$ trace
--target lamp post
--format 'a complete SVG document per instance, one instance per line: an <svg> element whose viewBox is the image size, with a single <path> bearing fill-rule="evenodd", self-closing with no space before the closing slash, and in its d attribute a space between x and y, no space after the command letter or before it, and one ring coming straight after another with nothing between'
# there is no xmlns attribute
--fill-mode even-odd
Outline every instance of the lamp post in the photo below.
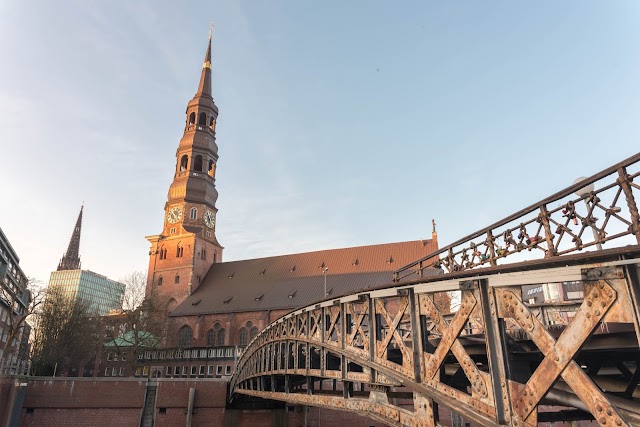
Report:
<svg viewBox="0 0 640 427"><path fill-rule="evenodd" d="M326 280L327 278L326 274L329 269L327 268L329 267L324 267L322 271L324 275L324 298L328 297L327 296L327 284Z"/></svg>
<svg viewBox="0 0 640 427"><path fill-rule="evenodd" d="M587 213L589 212L590 206L585 197L594 191L594 185L595 184L591 183L575 191L574 194L582 198L587 208ZM590 224L596 245L597 250L602 250L602 246L599 242L599 235L596 228L594 224L590 220ZM573 184L576 184L587 179L586 177L579 177L574 180Z"/></svg>

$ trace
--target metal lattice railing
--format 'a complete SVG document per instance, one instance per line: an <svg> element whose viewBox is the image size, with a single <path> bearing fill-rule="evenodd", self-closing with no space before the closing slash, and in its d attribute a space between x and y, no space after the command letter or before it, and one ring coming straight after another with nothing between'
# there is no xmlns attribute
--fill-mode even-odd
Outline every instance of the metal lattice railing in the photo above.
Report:
<svg viewBox="0 0 640 427"><path fill-rule="evenodd" d="M497 222L402 268L394 273L394 282L421 278L426 268L438 268L448 273L471 269L482 266L494 266L508 262L559 256L587 249L595 249L614 240L619 244L640 244L640 218L635 198L640 188L634 181L640 174L640 153L631 157Z"/></svg>

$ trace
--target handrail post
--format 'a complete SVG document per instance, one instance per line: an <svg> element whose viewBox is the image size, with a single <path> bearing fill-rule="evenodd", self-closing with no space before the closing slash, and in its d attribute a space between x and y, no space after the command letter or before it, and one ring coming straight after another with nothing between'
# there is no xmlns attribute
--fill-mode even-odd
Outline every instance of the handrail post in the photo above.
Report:
<svg viewBox="0 0 640 427"><path fill-rule="evenodd" d="M618 182L624 193L631 216L632 225L630 230L635 236L638 244L640 244L640 215L635 201L627 172L625 167L621 167L617 170L619 175Z"/></svg>
<svg viewBox="0 0 640 427"><path fill-rule="evenodd" d="M549 219L549 213L545 204L540 206L540 213L539 217L543 226L545 234L545 238L547 245L548 250L545 254L545 257L551 257L556 255L556 251L555 249L553 240L555 236L551 230Z"/></svg>

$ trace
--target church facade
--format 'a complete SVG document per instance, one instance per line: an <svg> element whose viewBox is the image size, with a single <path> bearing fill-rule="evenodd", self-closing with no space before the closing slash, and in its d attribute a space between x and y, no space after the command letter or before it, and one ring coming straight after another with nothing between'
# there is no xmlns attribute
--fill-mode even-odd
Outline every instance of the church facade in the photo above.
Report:
<svg viewBox="0 0 640 427"><path fill-rule="evenodd" d="M231 375L236 358L252 338L268 324L294 309L325 299L364 289L391 284L394 270L438 250L435 228L430 239L319 251L228 262L223 262L223 249L216 237L217 191L215 187L215 174L218 157L215 130L218 113L212 94L211 39L210 35L196 95L187 103L184 133L178 145L173 181L169 189L164 211L164 222L161 234L146 237L150 243L147 294L159 296L167 301L167 315L174 327L167 337L165 350L149 351L138 357L145 370L138 373L177 377L203 377Z"/></svg>

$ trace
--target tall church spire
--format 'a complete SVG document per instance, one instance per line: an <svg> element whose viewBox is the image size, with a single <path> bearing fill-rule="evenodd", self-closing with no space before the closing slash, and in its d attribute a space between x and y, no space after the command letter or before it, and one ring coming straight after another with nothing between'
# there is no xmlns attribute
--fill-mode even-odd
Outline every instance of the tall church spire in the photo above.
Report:
<svg viewBox="0 0 640 427"><path fill-rule="evenodd" d="M82 205L76 222L68 248L66 252L60 261L57 270L75 270L80 269L80 260L79 251L81 232L83 209L83 205Z"/></svg>
<svg viewBox="0 0 640 427"><path fill-rule="evenodd" d="M212 38L213 24L210 28L209 36L208 45L203 64L201 74L197 95L212 97L211 86L211 42Z"/></svg>

